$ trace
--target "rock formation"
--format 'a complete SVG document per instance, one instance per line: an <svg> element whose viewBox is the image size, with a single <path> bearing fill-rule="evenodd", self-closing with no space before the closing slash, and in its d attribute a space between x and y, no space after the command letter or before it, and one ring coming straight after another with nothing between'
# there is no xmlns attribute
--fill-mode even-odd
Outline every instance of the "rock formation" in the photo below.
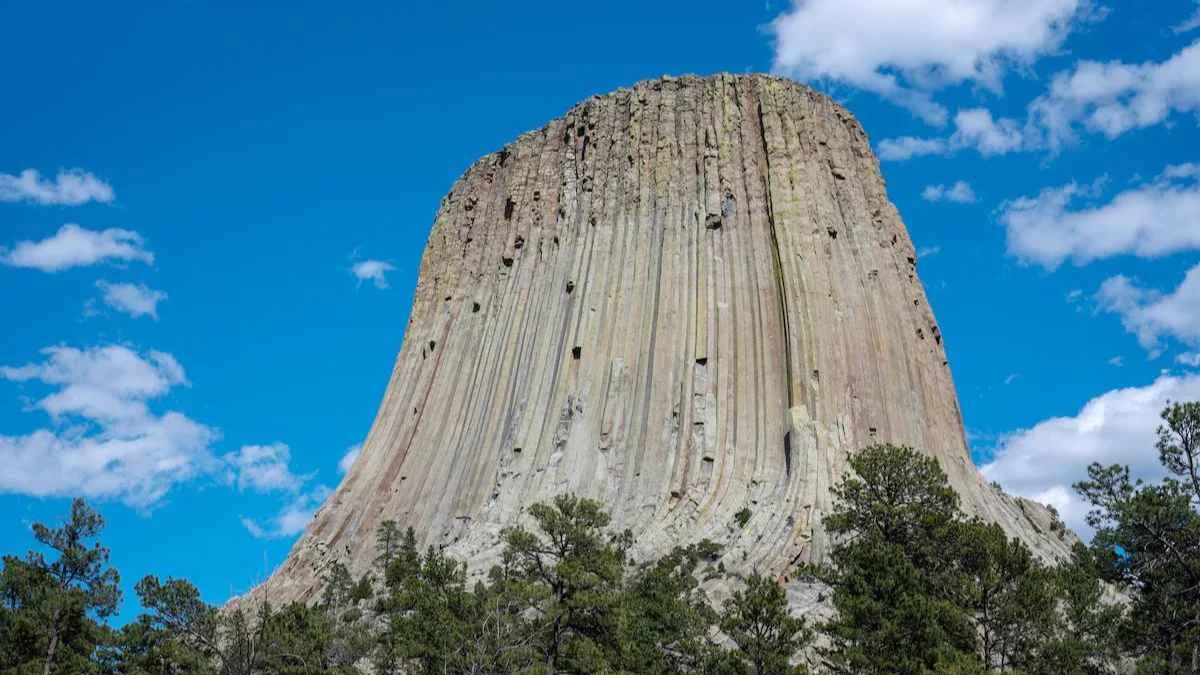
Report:
<svg viewBox="0 0 1200 675"><path fill-rule="evenodd" d="M970 459L942 337L918 278L916 253L885 186L864 130L844 108L802 85L772 76L660 78L585 101L548 125L479 160L459 179L440 205L422 261L409 326L377 416L355 464L266 586L273 601L309 598L320 590L322 570L338 559L358 575L372 564L375 528L386 518L414 527L423 544L443 545L479 570L495 560L497 535L531 504L570 490L606 503L617 527L633 530L639 561L705 536L725 545L728 567L783 572L802 561L823 559L831 545L820 524L848 453L874 442L906 443L938 457L968 512L997 522L1047 558L1066 552L1044 508L1003 495L985 483ZM743 528L734 517L743 508L753 513Z"/></svg>

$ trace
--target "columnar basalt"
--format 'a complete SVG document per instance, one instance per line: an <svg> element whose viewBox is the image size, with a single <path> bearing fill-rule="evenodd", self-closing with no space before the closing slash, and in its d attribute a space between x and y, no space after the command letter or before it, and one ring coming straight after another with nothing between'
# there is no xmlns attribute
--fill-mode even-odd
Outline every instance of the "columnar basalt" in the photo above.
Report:
<svg viewBox="0 0 1200 675"><path fill-rule="evenodd" d="M1048 558L1066 551L1044 508L1000 494L985 484L969 456L943 341L918 277L914 247L887 193L865 132L852 116L829 98L788 80L762 75L662 78L591 99L471 166L442 201L425 251L408 329L383 400L358 460L265 587L273 601L312 598L320 590L322 570L338 559L360 574L374 559L374 531L385 518L414 527L423 544L442 545L480 570L496 559L498 534L532 503L569 491L604 501L619 527L633 530L638 560L705 537L725 545L727 566L784 573L798 562L824 559L831 545L820 524L848 454L875 441L909 444L938 458L969 513L997 522ZM743 508L754 514L742 527L734 516Z"/></svg>

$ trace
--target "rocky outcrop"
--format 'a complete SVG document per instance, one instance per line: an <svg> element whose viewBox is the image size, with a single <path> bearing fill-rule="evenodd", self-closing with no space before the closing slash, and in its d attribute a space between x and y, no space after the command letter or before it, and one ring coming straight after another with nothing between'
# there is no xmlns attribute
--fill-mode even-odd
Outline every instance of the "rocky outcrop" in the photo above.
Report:
<svg viewBox="0 0 1200 675"><path fill-rule="evenodd" d="M570 490L605 502L616 526L634 531L638 560L707 536L725 545L727 566L784 573L798 562L823 559L831 545L819 522L831 505L829 490L843 472L847 454L876 441L909 444L938 458L969 512L997 522L1046 557L1067 550L1043 508L1002 495L985 483L970 459L941 334L917 275L917 255L886 190L864 130L844 108L804 86L772 76L725 76L658 79L584 101L561 118L478 161L458 180L440 207L425 251L408 328L380 409L356 463L267 584L272 601L313 598L324 568L338 559L360 574L374 558L374 532L384 518L414 526L424 544L444 545L480 570L495 559L497 535L531 504ZM744 508L752 514L743 527L734 516Z"/></svg>

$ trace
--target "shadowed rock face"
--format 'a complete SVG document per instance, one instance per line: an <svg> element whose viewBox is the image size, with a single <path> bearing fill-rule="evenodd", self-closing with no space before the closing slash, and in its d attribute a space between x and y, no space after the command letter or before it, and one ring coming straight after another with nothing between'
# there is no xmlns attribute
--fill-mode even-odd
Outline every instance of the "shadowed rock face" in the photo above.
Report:
<svg viewBox="0 0 1200 675"><path fill-rule="evenodd" d="M793 563L824 558L831 545L820 524L848 453L876 441L909 444L937 457L969 512L1000 523L1046 557L1061 555L1068 545L1049 531L1050 516L1038 506L999 494L985 484L969 457L942 338L916 273L916 256L860 124L841 106L801 85L771 76L725 76L657 79L591 99L471 166L442 201L425 251L408 329L380 409L357 461L267 585L272 601L313 598L329 563L339 559L359 574L372 564L375 528L386 518L414 527L423 544L444 545L480 570L496 560L498 534L530 504L569 490L604 501L617 527L633 529L638 560L705 537L725 545L727 566L784 573ZM754 514L743 528L733 515L745 507Z"/></svg>

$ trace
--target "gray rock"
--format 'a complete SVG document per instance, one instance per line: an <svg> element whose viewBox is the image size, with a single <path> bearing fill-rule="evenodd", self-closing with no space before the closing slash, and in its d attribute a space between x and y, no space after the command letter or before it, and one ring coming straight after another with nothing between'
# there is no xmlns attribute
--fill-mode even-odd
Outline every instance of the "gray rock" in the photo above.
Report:
<svg viewBox="0 0 1200 675"><path fill-rule="evenodd" d="M1059 536L1046 509L989 488L970 459L942 338L916 272L916 253L885 186L866 134L852 115L827 97L789 80L758 75L656 79L585 101L560 118L473 164L443 199L424 253L409 326L379 411L357 461L278 570L252 594L276 603L318 596L321 570L336 556L358 576L373 564L375 528L386 518L414 527L423 545L442 545L480 572L498 559L497 535L533 503L570 490L606 503L617 527L633 529L636 560L648 560L678 544L709 538L725 545L725 565L735 572L768 571L784 582L796 562L825 560L832 543L819 522L831 507L830 488L842 475L848 454L876 441L911 445L939 459L968 512L999 523L1049 560L1066 554L1073 536ZM743 528L734 514L747 507L755 514Z"/></svg>

